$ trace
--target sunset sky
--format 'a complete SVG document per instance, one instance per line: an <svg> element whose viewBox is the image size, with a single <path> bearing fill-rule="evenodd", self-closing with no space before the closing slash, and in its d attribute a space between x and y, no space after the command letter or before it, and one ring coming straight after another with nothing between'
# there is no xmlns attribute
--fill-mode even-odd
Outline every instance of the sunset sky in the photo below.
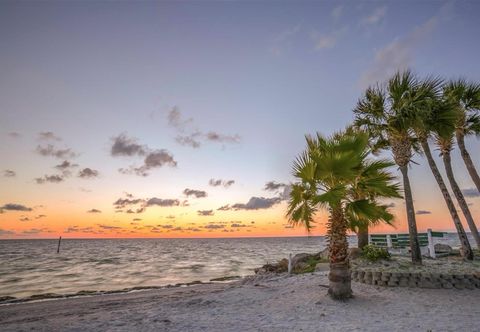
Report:
<svg viewBox="0 0 480 332"><path fill-rule="evenodd" d="M304 134L317 132L329 134L353 121L352 109L366 87L386 78L396 70L410 67L421 76L429 74L480 81L479 2L303 2L18 2L1 1L0 6L0 178L0 238L169 237L295 236L305 234L304 228L292 229L284 218L293 158L304 148ZM440 193L424 159L416 155L410 171L419 229L454 230L453 225ZM474 218L480 220L480 201L458 152L453 150L453 161L458 182L467 195ZM406 231L404 204L399 200L393 202L397 229L383 226L375 231ZM466 142L475 163L480 168L479 140L469 137ZM325 214L319 214L313 235L325 234Z"/></svg>

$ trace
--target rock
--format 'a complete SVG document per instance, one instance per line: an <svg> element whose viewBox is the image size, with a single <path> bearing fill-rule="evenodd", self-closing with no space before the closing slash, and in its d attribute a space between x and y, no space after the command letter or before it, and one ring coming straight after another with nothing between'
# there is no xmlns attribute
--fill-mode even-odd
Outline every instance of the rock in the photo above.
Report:
<svg viewBox="0 0 480 332"><path fill-rule="evenodd" d="M288 270L288 260L286 259L282 259L276 264L266 264L259 268L254 269L255 274L263 274L276 273L280 273L287 272Z"/></svg>
<svg viewBox="0 0 480 332"><path fill-rule="evenodd" d="M298 262L293 268L293 272L296 273L300 273L313 272L313 270L312 266L304 262Z"/></svg>
<svg viewBox="0 0 480 332"><path fill-rule="evenodd" d="M318 260L327 261L329 260L329 252L328 248L325 248L325 249L314 255L314 258Z"/></svg>
<svg viewBox="0 0 480 332"><path fill-rule="evenodd" d="M292 272L295 273L300 273L313 272L315 268L316 263L317 263L316 255L308 254L305 253L301 253L296 255L292 258Z"/></svg>
<svg viewBox="0 0 480 332"><path fill-rule="evenodd" d="M322 272L329 271L330 269L329 263L317 263L317 265L315 267L315 271L318 272Z"/></svg>
<svg viewBox="0 0 480 332"><path fill-rule="evenodd" d="M348 251L349 258L350 260L354 260L360 257L361 255L361 249L357 248L349 248Z"/></svg>
<svg viewBox="0 0 480 332"><path fill-rule="evenodd" d="M297 265L300 263L306 262L311 259L314 258L314 255L309 254L305 253L299 253L301 254L296 254L292 259L292 269L295 269L296 265Z"/></svg>
<svg viewBox="0 0 480 332"><path fill-rule="evenodd" d="M452 247L448 245L439 243L438 243L434 245L435 254L436 253L446 253L451 254L453 251Z"/></svg>

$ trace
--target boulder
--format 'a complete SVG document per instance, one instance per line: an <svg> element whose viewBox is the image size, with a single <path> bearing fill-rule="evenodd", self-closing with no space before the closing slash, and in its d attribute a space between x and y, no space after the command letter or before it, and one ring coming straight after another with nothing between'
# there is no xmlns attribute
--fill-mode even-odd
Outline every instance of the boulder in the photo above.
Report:
<svg viewBox="0 0 480 332"><path fill-rule="evenodd" d="M317 263L317 265L315 267L315 271L318 272L325 272L330 270L330 264L328 263Z"/></svg>
<svg viewBox="0 0 480 332"><path fill-rule="evenodd" d="M314 255L314 258L318 260L327 261L329 260L329 252L328 248L325 248L325 249Z"/></svg>
<svg viewBox="0 0 480 332"><path fill-rule="evenodd" d="M278 262L279 263L273 264L266 264L259 268L254 269L255 274L263 274L276 273L280 273L287 272L288 270L288 261L287 259L283 259Z"/></svg>
<svg viewBox="0 0 480 332"><path fill-rule="evenodd" d="M314 267L313 265L313 269L310 264L312 260L315 260L315 255L305 253L301 253L294 256L293 255L292 262L292 272L295 273L299 273L312 272ZM288 264L287 266L287 271L288 269Z"/></svg>
<svg viewBox="0 0 480 332"><path fill-rule="evenodd" d="M360 257L362 252L361 249L357 248L349 248L348 251L348 255L350 260L354 260Z"/></svg>
<svg viewBox="0 0 480 332"><path fill-rule="evenodd" d="M312 266L304 262L298 262L292 269L293 271L291 272L296 273L302 273L313 272L313 270Z"/></svg>
<svg viewBox="0 0 480 332"><path fill-rule="evenodd" d="M434 245L434 249L436 253L444 253L451 254L453 251L452 247L446 244L445 244L438 243Z"/></svg>
<svg viewBox="0 0 480 332"><path fill-rule="evenodd" d="M311 259L314 258L314 255L305 253L299 253L301 254L296 254L296 255L292 257L292 269L296 269L295 268L299 263L303 263L306 262Z"/></svg>

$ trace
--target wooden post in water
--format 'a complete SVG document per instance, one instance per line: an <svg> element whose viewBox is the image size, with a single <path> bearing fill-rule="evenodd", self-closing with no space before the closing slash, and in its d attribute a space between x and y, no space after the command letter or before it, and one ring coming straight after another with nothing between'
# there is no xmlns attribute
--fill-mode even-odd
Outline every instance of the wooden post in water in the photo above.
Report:
<svg viewBox="0 0 480 332"><path fill-rule="evenodd" d="M57 250L57 253L59 253L61 241L62 237L60 236L59 238Z"/></svg>

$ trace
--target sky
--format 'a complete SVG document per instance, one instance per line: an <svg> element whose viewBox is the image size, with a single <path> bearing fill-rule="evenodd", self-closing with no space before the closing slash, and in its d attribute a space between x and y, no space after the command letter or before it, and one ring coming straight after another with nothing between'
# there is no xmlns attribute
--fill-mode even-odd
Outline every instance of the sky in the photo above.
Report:
<svg viewBox="0 0 480 332"><path fill-rule="evenodd" d="M353 120L352 109L367 86L383 81L397 70L412 68L420 77L431 74L449 79L462 78L480 82L479 52L480 3L472 1L408 1L398 2L362 1L164 2L38 2L1 1L0 9L0 238L181 237L294 236L307 235L304 229L291 227L285 217L292 162L305 146L304 135L319 132L328 135L346 126ZM417 155L410 169L418 229L454 230L454 227L440 193L424 159ZM480 200L456 148L452 153L455 175L468 200L474 219L480 220ZM380 225L373 232L405 232L407 228L403 201L388 201L396 217L395 228ZM479 141L474 137L466 140L474 162L480 168ZM325 235L326 212L318 213L312 235Z"/></svg>

